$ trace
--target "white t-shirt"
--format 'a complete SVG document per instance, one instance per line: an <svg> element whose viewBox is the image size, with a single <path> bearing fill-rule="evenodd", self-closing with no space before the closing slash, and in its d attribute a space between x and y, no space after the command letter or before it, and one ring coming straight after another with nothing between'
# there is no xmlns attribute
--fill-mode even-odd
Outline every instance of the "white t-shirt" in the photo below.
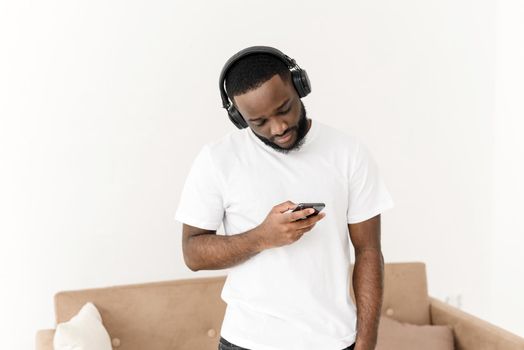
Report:
<svg viewBox="0 0 524 350"><path fill-rule="evenodd" d="M352 344L356 337L356 310L349 293L350 245L348 223L358 223L373 217L394 206L393 200L379 175L378 167L365 146L354 137L313 119L302 148L285 154L272 149L255 136L250 128L236 130L215 141L205 144L195 159L186 180L175 216L177 221L208 230L217 230L223 222L225 235L244 233L259 225L274 206L288 200L295 202L323 202L326 216L297 241L289 245L265 250L230 269L221 295L227 306L220 335L235 345L255 350L276 350L309 349L340 350Z"/></svg>

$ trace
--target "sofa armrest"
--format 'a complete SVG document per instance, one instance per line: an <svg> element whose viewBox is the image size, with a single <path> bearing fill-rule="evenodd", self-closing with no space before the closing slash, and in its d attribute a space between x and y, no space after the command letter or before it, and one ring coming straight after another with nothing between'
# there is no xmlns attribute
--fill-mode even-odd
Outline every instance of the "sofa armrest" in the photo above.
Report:
<svg viewBox="0 0 524 350"><path fill-rule="evenodd" d="M453 328L455 345L455 350L479 350L483 349L502 350L524 350L524 339L516 335L465 312L455 307L449 305L437 299L430 297L430 311L431 323L435 325L448 325Z"/></svg>
<svg viewBox="0 0 524 350"><path fill-rule="evenodd" d="M38 350L53 350L53 341L55 330L53 329L46 329L42 330L38 330L36 334L35 341L35 349Z"/></svg>

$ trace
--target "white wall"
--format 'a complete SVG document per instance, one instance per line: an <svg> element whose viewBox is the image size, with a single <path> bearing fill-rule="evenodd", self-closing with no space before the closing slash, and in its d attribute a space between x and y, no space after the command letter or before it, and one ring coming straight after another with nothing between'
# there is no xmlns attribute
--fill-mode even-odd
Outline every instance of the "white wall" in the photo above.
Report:
<svg viewBox="0 0 524 350"><path fill-rule="evenodd" d="M497 4L497 19L496 104L493 128L495 136L493 174L493 225L490 245L492 249L493 262L491 267L493 296L492 303L492 321L524 337L524 299L524 264L521 259L524 240L524 224L522 217L524 190L524 141L522 134L524 127L524 68L522 64L524 60L524 2L517 0L503 0Z"/></svg>
<svg viewBox="0 0 524 350"><path fill-rule="evenodd" d="M492 244L499 233L492 221L495 204L517 206L517 199L498 196L492 156L494 150L493 116L502 117L502 112L495 113L495 77L509 77L510 71L495 74L495 0L422 2L418 1L315 1L227 1L215 2L76 1L10 2L0 3L0 152L2 168L0 175L0 230L1 306L0 327L5 348L31 348L36 329L54 327L52 297L56 291L220 274L226 271L192 272L185 267L181 254L181 226L172 219L191 162L202 144L234 129L221 107L217 86L220 69L229 56L248 45L272 45L284 50L309 72L314 92L304 100L310 116L361 137L373 152L397 206L383 215L383 244L386 261L426 261L430 293L436 297L461 296L461 308L524 334L512 312L513 305L499 298L508 283L522 289L522 282L500 272L519 263L517 255L505 255L504 264L497 261L506 246ZM524 239L514 234L505 241L515 246Z"/></svg>

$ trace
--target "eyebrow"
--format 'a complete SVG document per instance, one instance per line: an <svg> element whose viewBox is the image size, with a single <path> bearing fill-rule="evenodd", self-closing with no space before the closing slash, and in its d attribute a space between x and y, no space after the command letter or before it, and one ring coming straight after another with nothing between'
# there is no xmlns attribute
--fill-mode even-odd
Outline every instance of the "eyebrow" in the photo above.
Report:
<svg viewBox="0 0 524 350"><path fill-rule="evenodd" d="M292 99L290 98L289 98L285 100L280 106L275 109L275 111L279 111L280 110ZM248 120L252 122L257 121L263 118L265 116L262 116L257 118L251 119Z"/></svg>

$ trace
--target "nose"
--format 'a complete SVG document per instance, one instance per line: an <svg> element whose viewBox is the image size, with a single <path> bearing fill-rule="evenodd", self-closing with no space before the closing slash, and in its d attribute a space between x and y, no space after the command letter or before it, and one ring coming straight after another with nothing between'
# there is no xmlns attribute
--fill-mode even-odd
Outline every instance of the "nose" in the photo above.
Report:
<svg viewBox="0 0 524 350"><path fill-rule="evenodd" d="M273 121L271 125L271 133L273 136L274 137L278 137L283 136L284 133L289 129L287 123L280 121Z"/></svg>

